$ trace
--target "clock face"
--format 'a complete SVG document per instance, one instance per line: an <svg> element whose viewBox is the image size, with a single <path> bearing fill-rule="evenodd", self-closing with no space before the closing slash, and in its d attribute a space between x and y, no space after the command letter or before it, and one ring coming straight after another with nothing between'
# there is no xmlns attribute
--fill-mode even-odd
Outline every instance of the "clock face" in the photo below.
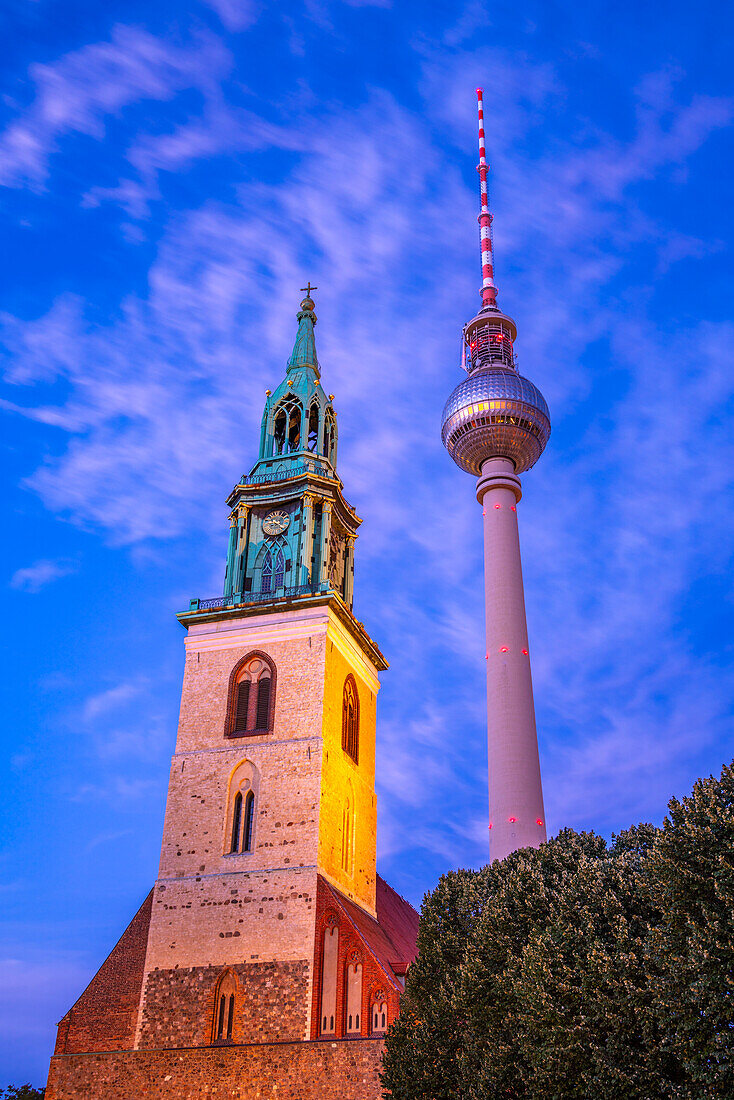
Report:
<svg viewBox="0 0 734 1100"><path fill-rule="evenodd" d="M290 518L288 514L282 511L273 511L266 516L263 522L263 529L267 536L276 536L284 533L288 527L290 522Z"/></svg>

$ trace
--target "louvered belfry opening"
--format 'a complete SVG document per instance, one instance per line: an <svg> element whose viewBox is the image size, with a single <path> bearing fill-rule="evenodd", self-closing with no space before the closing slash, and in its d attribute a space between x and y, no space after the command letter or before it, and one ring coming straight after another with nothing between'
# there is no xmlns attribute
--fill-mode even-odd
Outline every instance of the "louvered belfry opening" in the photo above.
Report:
<svg viewBox="0 0 734 1100"><path fill-rule="evenodd" d="M235 727L235 731L246 731L252 682L248 679L240 682L237 686L236 716Z"/></svg>
<svg viewBox="0 0 734 1100"><path fill-rule="evenodd" d="M243 659L233 672L231 679L232 686L228 711L229 715L226 733L230 736L268 732L272 727L272 713L274 693L274 669L266 658L258 654Z"/></svg>
<svg viewBox="0 0 734 1100"><path fill-rule="evenodd" d="M350 674L345 681L343 697L342 749L358 764L359 740L359 706L357 689L353 678Z"/></svg>

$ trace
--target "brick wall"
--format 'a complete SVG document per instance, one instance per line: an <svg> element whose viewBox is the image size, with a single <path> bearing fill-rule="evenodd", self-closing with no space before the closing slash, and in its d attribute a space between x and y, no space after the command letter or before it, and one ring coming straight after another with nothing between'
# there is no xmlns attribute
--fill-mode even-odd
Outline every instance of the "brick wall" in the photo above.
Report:
<svg viewBox="0 0 734 1100"><path fill-rule="evenodd" d="M251 1043L302 1039L305 1033L307 1015L309 963L305 961L278 963L254 963L228 967L227 971L236 976L237 990L232 1040L236 1043ZM193 967L152 971L146 982L145 1005L139 1041L140 1048L167 1048L210 1044L213 1036L213 1025L217 985L223 972L221 967Z"/></svg>
<svg viewBox="0 0 734 1100"><path fill-rule="evenodd" d="M142 1051L53 1057L45 1100L129 1100L140 1097L150 1100L191 1100L205 1096L211 1100L271 1100L275 1094L279 1100L379 1100L382 1094L378 1076L383 1046L382 1040L360 1039L305 1043L280 1043L263 1046L236 1046L160 1051Z"/></svg>
<svg viewBox="0 0 734 1100"><path fill-rule="evenodd" d="M136 915L85 991L59 1024L55 1052L59 1054L89 1051L131 1049L134 1044L152 902L152 890Z"/></svg>
<svg viewBox="0 0 734 1100"><path fill-rule="evenodd" d="M344 911L335 902L334 896L325 886L323 880L319 879L317 893L316 928L313 971L313 1010L311 1014L311 1038L318 1039L320 1031L320 1004L323 952L323 935L330 918L336 921L339 933L338 946L336 1036L344 1036L346 1032L346 992L345 987L346 969L353 956L362 964L362 1000L360 1026L361 1036L366 1037L370 1035L372 1025L371 1008L376 999L387 1002L388 1008L388 1025L396 1020L399 1010L399 993L394 987L394 980L386 972L353 927Z"/></svg>

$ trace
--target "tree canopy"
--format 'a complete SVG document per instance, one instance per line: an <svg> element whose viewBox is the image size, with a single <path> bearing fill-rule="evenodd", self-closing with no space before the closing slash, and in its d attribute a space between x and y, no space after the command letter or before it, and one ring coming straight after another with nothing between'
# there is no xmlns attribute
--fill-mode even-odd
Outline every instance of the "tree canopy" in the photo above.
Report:
<svg viewBox="0 0 734 1100"><path fill-rule="evenodd" d="M565 830L539 849L523 849L478 871L461 870L444 875L422 906L417 959L409 970L400 1016L387 1035L382 1081L395 1100L510 1100L708 1100L734 1096L734 767L728 766L717 779L698 780L690 797L671 801L662 829L643 824L613 837L611 845L595 834Z"/></svg>

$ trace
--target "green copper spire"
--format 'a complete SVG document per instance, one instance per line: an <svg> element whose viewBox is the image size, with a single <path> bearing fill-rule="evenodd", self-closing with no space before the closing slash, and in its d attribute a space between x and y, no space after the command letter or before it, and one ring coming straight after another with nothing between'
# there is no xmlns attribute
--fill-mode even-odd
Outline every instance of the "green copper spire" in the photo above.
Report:
<svg viewBox="0 0 734 1100"><path fill-rule="evenodd" d="M310 290L317 289L309 284L306 297L302 300L297 317L299 325L292 353L288 362L287 372L299 368L312 367L318 379L320 375L315 343L314 328L317 319L314 312L315 304L310 295Z"/></svg>

